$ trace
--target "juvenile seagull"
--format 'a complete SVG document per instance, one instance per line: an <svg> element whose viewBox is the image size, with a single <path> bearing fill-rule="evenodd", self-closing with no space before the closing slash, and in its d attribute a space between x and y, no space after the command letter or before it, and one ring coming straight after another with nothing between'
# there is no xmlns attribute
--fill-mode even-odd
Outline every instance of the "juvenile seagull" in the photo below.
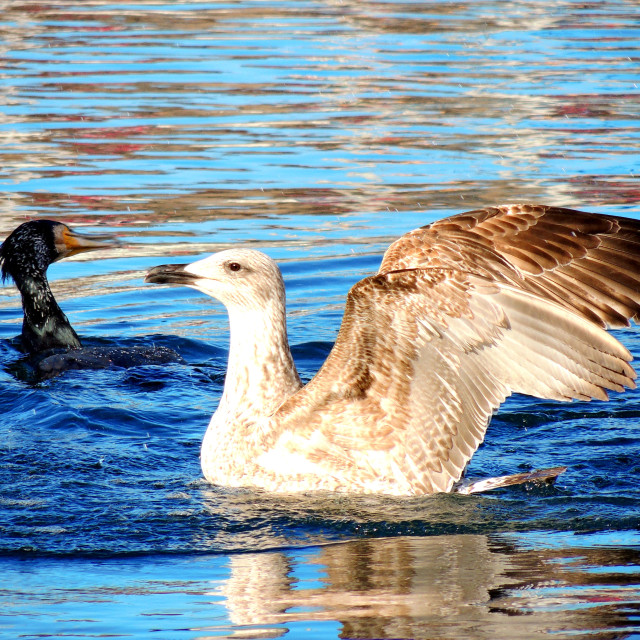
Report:
<svg viewBox="0 0 640 640"><path fill-rule="evenodd" d="M508 205L467 212L406 233L388 248L377 274L360 280L349 292L342 323L334 347L316 376L303 387L289 349L286 329L284 283L276 263L258 250L238 249L224 251L188 265L163 265L150 270L144 281L187 285L219 299L228 309L230 325L229 363L222 398L204 437L200 458L204 475L212 484L257 487L276 492L317 490L412 495L457 491L466 465L482 441L492 415L509 395L516 392L555 400L608 400L607 391L635 387L630 353L604 328L627 326L640 315L640 221L546 206ZM520 474L461 489L465 493L528 479ZM546 475L555 476L564 469L558 467Z"/></svg>

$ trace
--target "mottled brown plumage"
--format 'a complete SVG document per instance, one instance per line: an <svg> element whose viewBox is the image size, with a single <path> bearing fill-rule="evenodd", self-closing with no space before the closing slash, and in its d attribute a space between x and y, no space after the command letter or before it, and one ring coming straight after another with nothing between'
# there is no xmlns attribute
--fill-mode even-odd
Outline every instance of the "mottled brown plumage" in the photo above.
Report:
<svg viewBox="0 0 640 640"><path fill-rule="evenodd" d="M256 486L272 491L327 490L411 495L453 491L471 457L483 439L492 413L513 392L561 400L607 399L607 391L635 387L630 353L602 327L627 325L640 314L640 221L543 206L511 205L460 214L406 234L388 248L378 274L359 281L348 294L343 322L331 353L317 375L302 388L287 345L283 282L276 264L260 252L241 249L226 251L192 264L155 267L146 281L187 284L219 299L229 310L231 332L230 359L223 397L207 431L201 452L204 475L213 483L236 486Z"/></svg>
<svg viewBox="0 0 640 640"><path fill-rule="evenodd" d="M640 309L638 290L640 267L640 223L636 220L547 206L523 204L492 207L457 215L410 232L392 244L385 255L379 272L410 268L445 267L470 271L500 282L511 282L573 310L604 327L629 327L629 319L637 319Z"/></svg>

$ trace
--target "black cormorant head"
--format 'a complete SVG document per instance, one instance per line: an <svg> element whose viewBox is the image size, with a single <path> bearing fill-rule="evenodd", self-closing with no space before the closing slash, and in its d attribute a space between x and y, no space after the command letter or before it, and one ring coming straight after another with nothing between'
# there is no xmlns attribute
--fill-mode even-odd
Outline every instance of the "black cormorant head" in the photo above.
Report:
<svg viewBox="0 0 640 640"><path fill-rule="evenodd" d="M0 247L0 260L2 281L11 278L15 281L21 280L27 277L36 277L44 275L49 265L53 262L80 252L112 246L112 242L106 242L102 239L77 233L64 224L49 220L34 220L22 224L11 233Z"/></svg>

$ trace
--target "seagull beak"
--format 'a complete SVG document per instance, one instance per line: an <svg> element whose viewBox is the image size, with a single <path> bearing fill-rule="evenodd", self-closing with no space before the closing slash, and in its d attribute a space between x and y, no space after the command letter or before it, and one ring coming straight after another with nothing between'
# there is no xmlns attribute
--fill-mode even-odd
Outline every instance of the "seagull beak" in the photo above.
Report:
<svg viewBox="0 0 640 640"><path fill-rule="evenodd" d="M188 286L194 284L199 277L184 270L190 265L184 264L170 264L166 265L161 265L153 268L148 271L143 282L150 283L183 285Z"/></svg>
<svg viewBox="0 0 640 640"><path fill-rule="evenodd" d="M65 258L82 252L100 249L111 248L120 244L115 237L106 235L87 235L78 233L63 225L55 234L55 244L58 255L57 259Z"/></svg>

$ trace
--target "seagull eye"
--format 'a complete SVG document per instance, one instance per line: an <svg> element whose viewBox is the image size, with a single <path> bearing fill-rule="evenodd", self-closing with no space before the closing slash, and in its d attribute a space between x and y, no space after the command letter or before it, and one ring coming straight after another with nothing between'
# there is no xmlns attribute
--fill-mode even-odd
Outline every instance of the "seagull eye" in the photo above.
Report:
<svg viewBox="0 0 640 640"><path fill-rule="evenodd" d="M237 262L229 262L227 266L229 270L233 272L237 272L241 270L242 268L241 264Z"/></svg>

